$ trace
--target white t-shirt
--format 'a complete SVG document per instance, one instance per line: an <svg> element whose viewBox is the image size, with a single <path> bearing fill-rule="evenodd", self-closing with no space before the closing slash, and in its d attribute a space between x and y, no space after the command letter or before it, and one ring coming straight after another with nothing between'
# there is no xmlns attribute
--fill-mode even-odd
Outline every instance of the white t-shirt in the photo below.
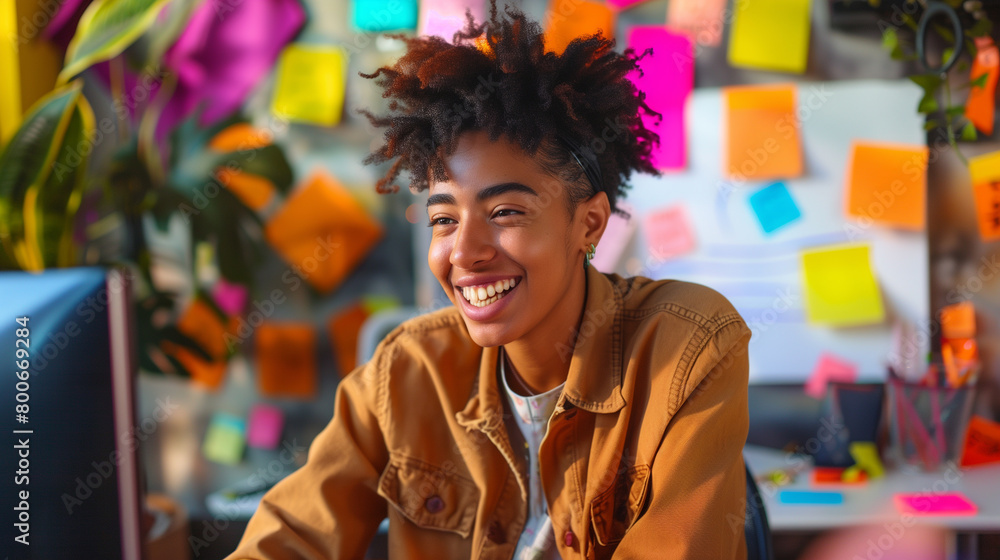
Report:
<svg viewBox="0 0 1000 560"><path fill-rule="evenodd" d="M541 486L538 455L540 444L547 430L548 423L565 383L541 394L530 396L516 394L510 387L504 365L506 360L501 348L500 370L503 387L513 414L513 422L506 422L510 433L513 424L517 426L523 436L528 468L528 518L515 550L514 560L561 560L555 542L555 536L548 516L546 502Z"/></svg>

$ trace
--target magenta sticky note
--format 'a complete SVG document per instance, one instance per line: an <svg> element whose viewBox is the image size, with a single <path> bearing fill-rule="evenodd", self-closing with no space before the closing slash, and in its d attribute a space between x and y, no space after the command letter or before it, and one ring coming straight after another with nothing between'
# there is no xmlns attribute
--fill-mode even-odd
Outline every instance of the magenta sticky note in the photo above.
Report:
<svg viewBox="0 0 1000 560"><path fill-rule="evenodd" d="M441 37L450 42L455 32L464 28L466 24L466 10L470 10L472 15L476 22L481 22L485 15L485 2L481 0L436 0L432 1L422 1L420 5L419 24L418 28L421 35L432 35Z"/></svg>
<svg viewBox="0 0 1000 560"><path fill-rule="evenodd" d="M817 362L805 386L805 392L814 398L821 399L825 396L827 385L832 382L854 383L857 377L857 366L830 353L823 353Z"/></svg>
<svg viewBox="0 0 1000 560"><path fill-rule="evenodd" d="M284 419L282 411L275 407L263 404L255 404L251 410L249 417L249 423L247 435L248 444L252 447L262 449L275 449L279 443L283 427Z"/></svg>
<svg viewBox="0 0 1000 560"><path fill-rule="evenodd" d="M656 259L663 261L691 251L695 246L695 238L685 207L679 204L649 214L645 219L643 227L650 254Z"/></svg>
<svg viewBox="0 0 1000 560"><path fill-rule="evenodd" d="M975 515L978 510L977 506L960 491L943 493L928 492L916 493L899 493L894 496L895 503L900 512L915 515L942 516L963 515Z"/></svg>
<svg viewBox="0 0 1000 560"><path fill-rule="evenodd" d="M212 295L213 299L222 311L229 315L236 315L242 312L247 300L248 292L244 286L230 283L221 278L213 288Z"/></svg>
<svg viewBox="0 0 1000 560"><path fill-rule="evenodd" d="M686 35L672 32L661 26L635 26L628 33L628 46L640 54L650 47L653 52L638 62L642 77L636 71L629 76L639 89L646 94L646 103L654 110L662 114L662 120L643 113L644 125L659 135L660 141L658 148L652 153L652 164L660 170L684 169L687 159L685 108L693 88L694 78L694 54L692 42Z"/></svg>
<svg viewBox="0 0 1000 560"><path fill-rule="evenodd" d="M620 260L634 233L636 221L634 217L627 219L617 214L613 214L609 219L608 223L597 247L595 258L591 259L591 264L598 270L602 272L614 272ZM619 202L618 206L624 211L634 215L632 209L626 205Z"/></svg>
<svg viewBox="0 0 1000 560"><path fill-rule="evenodd" d="M607 0L606 3L614 8L619 9L624 9L640 3L647 0Z"/></svg>

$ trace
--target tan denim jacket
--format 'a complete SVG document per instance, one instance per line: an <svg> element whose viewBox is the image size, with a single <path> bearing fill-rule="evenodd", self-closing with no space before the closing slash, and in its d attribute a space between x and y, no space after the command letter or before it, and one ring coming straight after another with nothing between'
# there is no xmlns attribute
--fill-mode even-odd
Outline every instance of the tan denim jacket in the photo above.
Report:
<svg viewBox="0 0 1000 560"><path fill-rule="evenodd" d="M747 347L750 331L729 302L718 293L697 284L605 275L589 268L586 306L575 349L564 349L570 362L568 377L540 448L540 472L561 558L745 559L744 535L745 475L741 452L747 433ZM382 341L373 359L347 376L338 388L333 419L311 446L307 464L267 492L231 559L361 559L382 518L389 517L389 559L510 559L527 518L527 474L523 455L512 448L504 423L505 406L497 382L497 348L480 348L470 338L457 309L449 308L408 321Z"/></svg>

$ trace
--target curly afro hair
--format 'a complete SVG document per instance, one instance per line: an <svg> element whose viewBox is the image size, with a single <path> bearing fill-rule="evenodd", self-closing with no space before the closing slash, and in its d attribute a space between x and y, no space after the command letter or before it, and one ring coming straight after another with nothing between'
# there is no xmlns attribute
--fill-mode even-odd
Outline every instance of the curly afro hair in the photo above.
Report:
<svg viewBox="0 0 1000 560"><path fill-rule="evenodd" d="M539 163L543 170L567 183L571 208L597 191L567 146L575 146L591 152L585 156L599 165L597 190L606 192L612 209L618 213L616 202L628 187L626 181L634 170L659 175L650 160L650 153L659 136L644 126L640 112L662 117L645 103L645 96L628 77L629 72L640 72L637 62L653 51L649 49L637 56L630 47L619 53L613 50L615 42L599 33L574 39L561 54L546 52L541 26L515 7L505 7L507 17L499 16L495 0L491 0L489 20L478 25L467 10L465 27L455 33L451 43L440 37L391 35L406 42L407 52L392 66L383 66L371 74L359 73L364 78L375 80L389 100L389 115L377 116L366 110L358 110L376 127L386 127L384 144L365 158L364 164L378 164L397 158L377 184L378 193L397 191L394 183L402 170L409 171L411 192L427 190L431 181L447 181L444 159L454 152L460 134L474 130L487 132L492 142L503 135Z"/></svg>

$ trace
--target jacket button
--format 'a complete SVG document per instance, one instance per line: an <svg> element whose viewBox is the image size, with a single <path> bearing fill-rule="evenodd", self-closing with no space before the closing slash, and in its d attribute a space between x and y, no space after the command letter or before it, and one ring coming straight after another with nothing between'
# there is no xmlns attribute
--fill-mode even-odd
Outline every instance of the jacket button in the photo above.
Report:
<svg viewBox="0 0 1000 560"><path fill-rule="evenodd" d="M487 536L491 541L497 544L504 544L506 541L506 537L498 521L494 521L489 527L488 531Z"/></svg>
<svg viewBox="0 0 1000 560"><path fill-rule="evenodd" d="M567 530L564 536L564 542L567 547L573 547L575 540L575 536L571 530Z"/></svg>
<svg viewBox="0 0 1000 560"><path fill-rule="evenodd" d="M431 513L437 513L444 509L444 502L439 496L435 495L426 499L425 504L425 509Z"/></svg>

